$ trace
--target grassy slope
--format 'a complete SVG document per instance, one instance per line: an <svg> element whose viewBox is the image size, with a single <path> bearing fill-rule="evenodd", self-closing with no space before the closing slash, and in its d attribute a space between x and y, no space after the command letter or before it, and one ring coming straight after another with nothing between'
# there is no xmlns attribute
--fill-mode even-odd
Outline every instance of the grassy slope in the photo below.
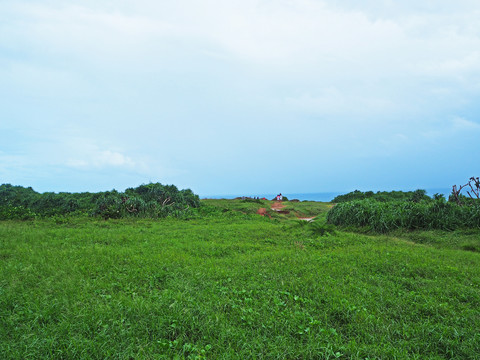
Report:
<svg viewBox="0 0 480 360"><path fill-rule="evenodd" d="M247 214L256 214L257 210L261 208L267 209L267 213L274 218L281 220L292 219L299 217L305 217L321 215L325 215L328 210L333 206L328 203L316 202L312 201L292 202L286 201L281 203L285 206L282 210L290 212L287 214L279 214L273 210L271 210L271 207L276 201L262 200L251 201L247 200L236 200L214 199L209 199L207 200L201 200L204 205L218 208L233 211L238 211Z"/></svg>
<svg viewBox="0 0 480 360"><path fill-rule="evenodd" d="M478 325L480 321L480 257L478 253L459 249L450 241L448 246L416 244L400 236L371 236L340 232L333 236L319 237L297 223L265 219L255 215L235 216L231 210L221 216L203 219L150 221L97 221L78 219L59 225L49 221L0 223L0 352L6 358L174 358L328 358L475 359L480 352ZM416 233L430 239L432 234ZM470 236L458 233L454 237Z"/></svg>

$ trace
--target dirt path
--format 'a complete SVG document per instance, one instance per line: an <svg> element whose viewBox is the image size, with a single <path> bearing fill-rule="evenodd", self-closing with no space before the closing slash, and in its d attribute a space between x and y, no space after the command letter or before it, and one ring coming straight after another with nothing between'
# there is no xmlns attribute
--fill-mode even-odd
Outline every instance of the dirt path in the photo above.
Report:
<svg viewBox="0 0 480 360"><path fill-rule="evenodd" d="M271 205L270 209L280 214L288 214L291 212L288 210L282 210L287 206L282 203L282 201L277 201L275 199ZM309 222L314 220L313 219L318 215L312 216L303 216L294 211L295 216L300 220L304 220ZM271 218L271 217L266 208L261 208L257 210L257 214L258 214L262 216L267 216Z"/></svg>
<svg viewBox="0 0 480 360"><path fill-rule="evenodd" d="M296 218L299 220L303 220L308 221L308 222L313 221L313 220L316 216L312 217L300 217Z"/></svg>
<svg viewBox="0 0 480 360"><path fill-rule="evenodd" d="M285 207L286 206L282 204L282 201L274 201L273 205L272 203L271 209L275 211L279 211Z"/></svg>
<svg viewBox="0 0 480 360"><path fill-rule="evenodd" d="M285 204L284 206L281 201L274 201L272 205L271 206L271 210L276 211L274 212L279 212L281 213L283 208L285 208ZM269 215L266 208L261 208L257 210L257 214L261 215L262 216L268 216L270 219L271 217L270 213Z"/></svg>
<svg viewBox="0 0 480 360"><path fill-rule="evenodd" d="M274 202L271 207L271 209L277 212L282 213L289 213L289 211L283 211L281 210L287 206L283 205L282 201L274 201ZM297 219L302 220L309 221L307 222L313 221L313 219L317 216L308 216L310 217L299 216L297 213Z"/></svg>

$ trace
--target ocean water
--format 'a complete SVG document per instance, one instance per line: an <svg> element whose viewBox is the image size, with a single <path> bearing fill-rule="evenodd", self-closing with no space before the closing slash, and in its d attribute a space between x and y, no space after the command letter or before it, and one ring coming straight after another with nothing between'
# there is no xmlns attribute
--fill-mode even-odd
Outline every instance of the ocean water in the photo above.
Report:
<svg viewBox="0 0 480 360"><path fill-rule="evenodd" d="M350 191L345 192L329 192L307 193L281 193L285 196L290 200L295 199L302 201L310 201L329 202L333 200L336 196L345 194ZM261 198L265 197L266 199L271 200L275 198L277 194L235 194L233 195L228 195L200 196L201 198L222 199L232 199L243 196L248 197L257 197ZM451 188L432 188L430 189L426 189L428 196L433 197L433 195L437 193L442 194L448 199L448 197L451 193ZM411 190L402 190L405 191L413 191L417 189L413 189ZM392 191L390 190L378 190L381 191Z"/></svg>
<svg viewBox="0 0 480 360"><path fill-rule="evenodd" d="M335 192L327 192L323 193L300 193L284 194L289 200L296 199L303 201L307 200L312 201L329 202L335 198L337 196L342 194L343 193Z"/></svg>

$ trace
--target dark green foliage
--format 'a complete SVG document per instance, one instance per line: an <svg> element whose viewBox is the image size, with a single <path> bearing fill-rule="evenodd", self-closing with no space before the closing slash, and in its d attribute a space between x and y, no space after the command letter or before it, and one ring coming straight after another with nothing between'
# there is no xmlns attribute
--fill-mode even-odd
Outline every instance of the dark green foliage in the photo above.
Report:
<svg viewBox="0 0 480 360"><path fill-rule="evenodd" d="M190 209L200 207L200 198L189 189L179 191L175 185L164 185L157 183L153 183L133 188L129 188L123 193L113 192L106 194L97 200L96 205L95 214L105 218L143 217L148 218L160 218L170 216L180 217L187 215Z"/></svg>
<svg viewBox="0 0 480 360"><path fill-rule="evenodd" d="M0 207L0 220L8 220L12 219L23 220L29 220L33 219L37 217L37 214L36 214L28 208L26 208L22 206L15 206L3 205L1 206Z"/></svg>
<svg viewBox="0 0 480 360"><path fill-rule="evenodd" d="M448 200L450 202L465 206L471 206L476 204L480 204L480 200L466 196L462 194L457 194L459 195L455 196L452 194L450 194Z"/></svg>
<svg viewBox="0 0 480 360"><path fill-rule="evenodd" d="M13 186L9 184L2 184L0 187L0 206L20 206L27 207L39 199L40 194L34 191L31 187L27 188L20 186Z"/></svg>
<svg viewBox="0 0 480 360"><path fill-rule="evenodd" d="M445 198L428 202L413 202L397 201L383 202L372 200L359 200L337 204L327 215L327 221L332 224L343 226L365 227L374 231L383 233L397 229L435 229L452 230L462 228L480 228L480 205L466 206L460 206L454 203L445 201Z"/></svg>
<svg viewBox="0 0 480 360"><path fill-rule="evenodd" d="M335 226L331 224L326 224L319 221L314 221L312 222L308 222L308 227L312 234L321 236L330 235L335 235Z"/></svg>
<svg viewBox="0 0 480 360"><path fill-rule="evenodd" d="M122 217L123 212L122 211L124 207L122 204L122 200L118 194L106 194L97 200L96 203L95 215L99 215L106 219L113 218L113 219Z"/></svg>
<svg viewBox="0 0 480 360"><path fill-rule="evenodd" d="M24 212L29 216L25 217L30 219L33 213L36 217L62 215L85 213L90 213L94 210L96 196L99 194L81 193L57 193L49 192L41 194L35 191L30 187L26 188L19 186L13 186L9 184L0 185L0 208L3 209L4 219L25 219Z"/></svg>
<svg viewBox="0 0 480 360"><path fill-rule="evenodd" d="M409 200L415 202L419 202L423 200L430 200L430 199L426 194L426 190L424 190L418 189L413 192Z"/></svg>
<svg viewBox="0 0 480 360"><path fill-rule="evenodd" d="M45 217L74 214L98 215L104 218L141 217L149 217L156 218L170 216L184 216L192 208L200 206L199 198L190 189L179 190L173 185L164 185L157 183L154 183L127 189L124 194L115 190L107 192L91 193L54 193L50 192L41 194L36 192L31 188L27 188L6 184L0 185L0 219L18 219L23 220L35 217Z"/></svg>
<svg viewBox="0 0 480 360"><path fill-rule="evenodd" d="M55 194L57 193L48 192L50 193L46 193L40 194L34 202L28 205L32 209L41 214L45 216L50 216L60 214L65 214L74 212L79 209L78 201L71 194L65 193Z"/></svg>
<svg viewBox="0 0 480 360"><path fill-rule="evenodd" d="M403 191L379 192L375 193L371 191L364 192L356 190L347 194L337 196L331 201L334 203L338 203L356 200L372 199L385 202L386 201L398 200L411 201L417 202L423 200L430 200L430 197L427 196L425 190L417 189L419 190L405 192Z"/></svg>

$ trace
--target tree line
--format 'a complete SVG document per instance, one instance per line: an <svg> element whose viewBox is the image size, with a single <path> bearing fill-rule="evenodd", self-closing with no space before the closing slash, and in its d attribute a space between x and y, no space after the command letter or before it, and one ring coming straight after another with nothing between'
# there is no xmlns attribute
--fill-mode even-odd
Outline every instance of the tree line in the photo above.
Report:
<svg viewBox="0 0 480 360"><path fill-rule="evenodd" d="M128 188L123 193L116 190L92 193L88 192L78 193L62 192L58 193L50 192L41 193L37 192L31 187L16 186L9 184L0 184L0 220L11 219L30 219L38 217L47 217L61 215L77 215L98 216L106 219L111 218L139 217L160 218L170 216L181 217L189 213L191 209L200 207L200 198L189 189L180 190L174 185L163 185L159 183L151 183L132 188Z"/></svg>

